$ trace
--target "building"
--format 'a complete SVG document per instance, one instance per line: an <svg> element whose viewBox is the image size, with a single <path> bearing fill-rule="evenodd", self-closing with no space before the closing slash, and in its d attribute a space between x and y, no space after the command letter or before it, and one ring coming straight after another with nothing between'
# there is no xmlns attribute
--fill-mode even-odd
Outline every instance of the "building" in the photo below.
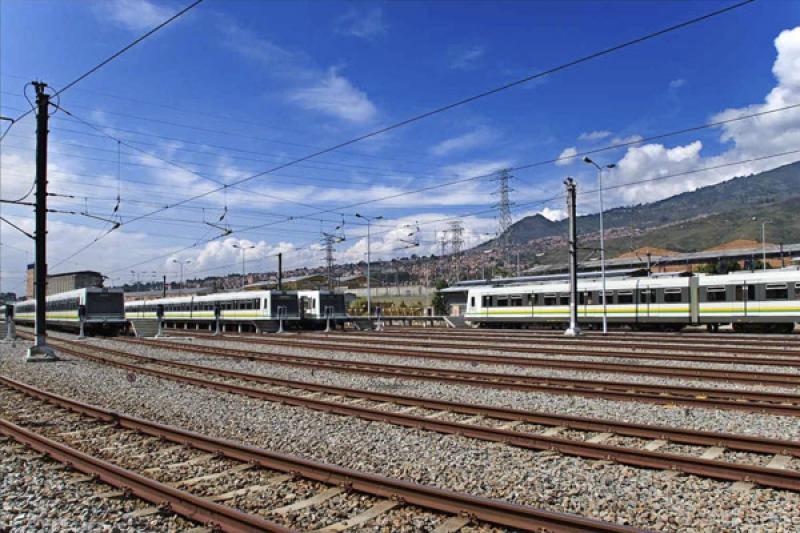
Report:
<svg viewBox="0 0 800 533"><path fill-rule="evenodd" d="M47 277L47 295L56 294L72 290L91 287L103 287L103 277L101 273L92 271L76 271L51 275ZM26 298L34 298L34 289L35 271L34 264L29 264L27 268L26 289Z"/></svg>

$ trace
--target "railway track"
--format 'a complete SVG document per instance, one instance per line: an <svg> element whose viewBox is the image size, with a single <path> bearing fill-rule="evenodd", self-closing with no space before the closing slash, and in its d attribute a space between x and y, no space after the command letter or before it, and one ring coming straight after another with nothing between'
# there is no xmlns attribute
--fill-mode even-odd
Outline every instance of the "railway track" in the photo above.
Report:
<svg viewBox="0 0 800 533"><path fill-rule="evenodd" d="M172 350L200 353L208 355L291 366L377 376L522 391L602 398L613 400L638 401L661 404L727 409L792 416L800 416L800 395L774 392L640 384L632 382L621 382L528 376L411 366L358 362L288 354L268 353L184 343L177 344L171 341L120 339L120 342L139 344Z"/></svg>
<svg viewBox="0 0 800 533"><path fill-rule="evenodd" d="M792 345L796 348L800 347L800 334L740 334L729 332L707 333L677 332L673 333L622 331L616 331L612 330L603 335L600 331L585 330L580 338L593 341L627 341L631 342L644 341L664 341L681 344L692 344L698 342L715 343L735 343L742 346L779 346ZM384 333L407 335L428 335L433 334L446 336L465 335L481 336L485 335L521 339L554 338L564 338L563 330L534 330L491 328L432 328L386 327Z"/></svg>
<svg viewBox="0 0 800 533"><path fill-rule="evenodd" d="M498 349L527 353L569 353L576 351L587 353L586 349L590 348L589 352L600 355L619 356L619 351L597 350L598 346L604 348L614 348L633 351L639 354L644 350L652 350L676 352L687 354L705 353L710 352L732 355L756 355L795 358L793 364L800 360L800 346L788 346L786 342L770 346L763 343L722 343L718 339L694 340L679 343L666 340L654 340L644 337L640 339L630 339L624 342L610 340L606 337L594 336L590 338L566 337L562 334L540 335L520 339L512 336L484 334L441 334L401 332L392 331L374 332L347 331L323 334L313 337L322 338L336 338L373 339L377 341L375 337L401 339L412 345L427 343L451 347L464 346L460 343L496 344ZM673 358L673 353L658 356L664 359ZM519 340L526 340L526 346L520 346Z"/></svg>
<svg viewBox="0 0 800 533"><path fill-rule="evenodd" d="M573 359L560 359L477 354L454 351L417 351L401 348L387 348L385 340L358 340L361 344L337 342L328 342L282 339L273 337L227 336L221 337L202 334L193 336L212 342L227 342L231 341L271 346L284 346L296 348L370 354L378 356L399 357L465 362L494 365L509 365L521 367L577 370L605 373L643 375L700 380L734 382L761 385L792 387L800 387L800 374L757 372L741 370L707 369L703 368L598 362L590 362Z"/></svg>
<svg viewBox="0 0 800 533"><path fill-rule="evenodd" d="M61 340L58 347L62 352L126 370L230 393L352 417L497 442L533 450L557 452L591 459L608 460L633 466L676 471L729 481L753 482L773 488L800 491L800 471L786 468L794 461L800 465L800 442L618 423L573 417L563 417L522 411L417 398L279 379L174 361L167 361L116 350ZM760 461L768 466L735 463L718 460L726 450L758 454ZM698 457L656 451L669 442L702 446L702 455ZM580 430L584 439L558 437L558 433L568 428ZM240 382L257 383L270 388L266 390L244 386ZM152 365L179 369L182 374L155 369ZM108 360L108 354L137 364ZM628 445L608 444L609 439L624 442ZM531 428L535 426L544 432L536 433ZM103 355L88 355L89 350ZM363 405L364 400L374 405ZM451 420L442 419L447 414Z"/></svg>
<svg viewBox="0 0 800 533"><path fill-rule="evenodd" d="M122 490L114 496L132 493L157 505L147 511L153 513L168 509L216 530L236 532L264 531L287 532L303 530L330 533L369 524L393 514L407 517L414 512L428 515L435 532L456 532L471 522L490 531L509 528L528 531L580 532L585 531L633 532L639 529L569 514L553 512L464 494L318 463L121 414L72 400L0 376L0 432ZM336 501L337 518L325 519L326 506Z"/></svg>
<svg viewBox="0 0 800 533"><path fill-rule="evenodd" d="M308 337L304 340L287 340L255 335L233 335L227 334L222 337L215 337L207 333L176 331L174 335L207 338L213 340L223 338L231 341L261 344L276 344L289 345L299 342L309 343L306 347L311 347L311 343L322 343L328 349L332 340L338 346L347 346L349 351L361 351L373 353L373 349L368 350L361 345L384 347L377 349L382 352L390 350L404 353L417 353L401 348L385 348L387 342L398 341L402 342L403 346L433 349L446 348L452 350L489 350L503 352L536 354L569 355L580 357L597 357L625 359L635 359L661 361L682 361L702 363L734 364L791 367L800 365L800 359L781 356L772 358L764 357L730 357L711 355L696 355L669 353L650 353L636 352L624 353L601 350L563 350L559 348L542 347L510 346L495 344L466 344L420 341L411 342L374 333L367 335L367 339L361 336L353 337L342 333ZM532 357L515 357L475 354L489 362L498 361L502 365L504 360L511 364L518 364L538 360ZM460 355L464 352L445 351L436 353L447 355ZM543 359L543 361L553 361L553 359ZM426 354L431 352L420 352Z"/></svg>

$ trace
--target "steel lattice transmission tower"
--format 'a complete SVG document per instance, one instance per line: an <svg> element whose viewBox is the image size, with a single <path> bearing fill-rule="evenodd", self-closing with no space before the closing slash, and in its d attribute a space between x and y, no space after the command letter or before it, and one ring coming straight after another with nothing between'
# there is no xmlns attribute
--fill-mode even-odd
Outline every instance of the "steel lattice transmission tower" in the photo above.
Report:
<svg viewBox="0 0 800 533"><path fill-rule="evenodd" d="M322 232L321 241L325 254L325 258L327 270L328 286L328 290L333 290L333 276L334 254L335 251L334 246L340 239L335 235Z"/></svg>
<svg viewBox="0 0 800 533"><path fill-rule="evenodd" d="M497 183L497 187L494 193L500 199L495 207L499 210L497 215L499 244L505 255L508 254L510 246L510 234L509 230L513 222L511 213L511 209L514 204L510 199L510 194L514 190L510 187L509 182L513 177L506 168L498 173L497 177L492 179Z"/></svg>
<svg viewBox="0 0 800 533"><path fill-rule="evenodd" d="M461 220L454 220L449 223L449 231L451 252L454 263L455 276L456 281L460 281L460 263L462 246L464 243L463 236L464 228Z"/></svg>

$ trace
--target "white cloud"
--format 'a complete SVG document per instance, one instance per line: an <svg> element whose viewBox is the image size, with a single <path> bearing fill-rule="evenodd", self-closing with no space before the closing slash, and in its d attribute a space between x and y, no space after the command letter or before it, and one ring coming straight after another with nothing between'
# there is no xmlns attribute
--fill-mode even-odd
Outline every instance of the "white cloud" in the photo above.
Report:
<svg viewBox="0 0 800 533"><path fill-rule="evenodd" d="M630 136L622 137L615 137L611 140L611 144L615 145L622 144L635 143L640 141L644 138L640 135L635 134Z"/></svg>
<svg viewBox="0 0 800 533"><path fill-rule="evenodd" d="M308 110L318 111L353 123L363 123L371 121L377 113L377 109L364 92L354 87L349 80L339 75L335 68L331 68L323 78L313 85L296 89L290 92L288 100Z"/></svg>
<svg viewBox="0 0 800 533"><path fill-rule="evenodd" d="M603 139L612 135L612 132L605 130L600 130L598 131L584 132L579 135L579 140L586 141L594 141Z"/></svg>
<svg viewBox="0 0 800 533"><path fill-rule="evenodd" d="M672 90L676 90L684 86L687 82L684 78L680 78L676 79L670 80L669 87Z"/></svg>
<svg viewBox="0 0 800 533"><path fill-rule="evenodd" d="M451 49L449 54L450 58L450 68L457 70L470 70L476 68L485 54L485 47L481 45L474 45L474 46Z"/></svg>
<svg viewBox="0 0 800 533"><path fill-rule="evenodd" d="M565 166L574 163L574 157L577 153L576 147L568 147L563 150L558 157L560 159L556 163L556 165L561 166Z"/></svg>
<svg viewBox="0 0 800 533"><path fill-rule="evenodd" d="M352 6L347 12L336 20L336 33L366 39L373 39L378 36L385 34L387 30L387 26L384 20L383 12L381 8L376 6L362 9L361 6Z"/></svg>
<svg viewBox="0 0 800 533"><path fill-rule="evenodd" d="M660 144L648 144L629 148L618 164L618 170L610 174L610 183L620 183L663 176L791 151L800 148L800 110L793 109L726 124L721 127L720 140L730 146L727 150L713 156L703 156L701 141L696 141L670 148ZM624 203L649 202L739 176L759 172L798 160L797 154L741 164L715 170L694 173L679 177L616 189L610 196L611 202ZM786 106L800 102L800 27L782 32L775 40L777 56L772 69L777 81L776 85L766 96L763 103L725 110L712 117L711 121L722 121Z"/></svg>
<svg viewBox="0 0 800 533"><path fill-rule="evenodd" d="M145 31L153 28L173 15L173 11L147 0L106 0L97 4L98 14L109 18L117 24L131 31Z"/></svg>
<svg viewBox="0 0 800 533"><path fill-rule="evenodd" d="M539 212L542 216L552 221L558 221L566 218L566 214L564 210L560 209L552 209L547 207Z"/></svg>
<svg viewBox="0 0 800 533"><path fill-rule="evenodd" d="M363 123L371 121L377 114L377 108L365 92L359 89L334 66L324 70L317 66L304 54L287 49L257 35L229 19L224 19L221 28L224 37L223 44L248 59L263 64L265 74L286 87L287 101L308 111L320 113L352 123Z"/></svg>
<svg viewBox="0 0 800 533"><path fill-rule="evenodd" d="M445 140L431 147L430 151L433 155L438 156L448 155L454 152L466 150L478 147L486 144L495 138L495 134L488 128L479 128L479 129Z"/></svg>

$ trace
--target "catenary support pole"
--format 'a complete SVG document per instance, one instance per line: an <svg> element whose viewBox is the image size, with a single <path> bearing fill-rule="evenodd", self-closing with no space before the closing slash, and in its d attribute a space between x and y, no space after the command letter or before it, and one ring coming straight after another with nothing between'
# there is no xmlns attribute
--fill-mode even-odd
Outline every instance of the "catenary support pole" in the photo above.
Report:
<svg viewBox="0 0 800 533"><path fill-rule="evenodd" d="M47 151L50 96L45 92L47 85L41 82L32 82L36 92L37 120L35 218L35 286L34 291L36 303L35 318L35 344L27 350L27 361L53 361L58 360L54 350L47 345L46 316L46 299L47 265L46 246L47 232L46 228L47 216Z"/></svg>
<svg viewBox="0 0 800 533"><path fill-rule="evenodd" d="M569 328L565 331L565 335L570 336L577 336L582 333L578 324L578 298L577 275L577 239L576 216L576 182L570 177L565 180L567 199L567 210L569 221L569 275L570 297L570 321Z"/></svg>
<svg viewBox="0 0 800 533"><path fill-rule="evenodd" d="M277 255L278 256L277 289L278 291L282 290L282 253L279 252Z"/></svg>

